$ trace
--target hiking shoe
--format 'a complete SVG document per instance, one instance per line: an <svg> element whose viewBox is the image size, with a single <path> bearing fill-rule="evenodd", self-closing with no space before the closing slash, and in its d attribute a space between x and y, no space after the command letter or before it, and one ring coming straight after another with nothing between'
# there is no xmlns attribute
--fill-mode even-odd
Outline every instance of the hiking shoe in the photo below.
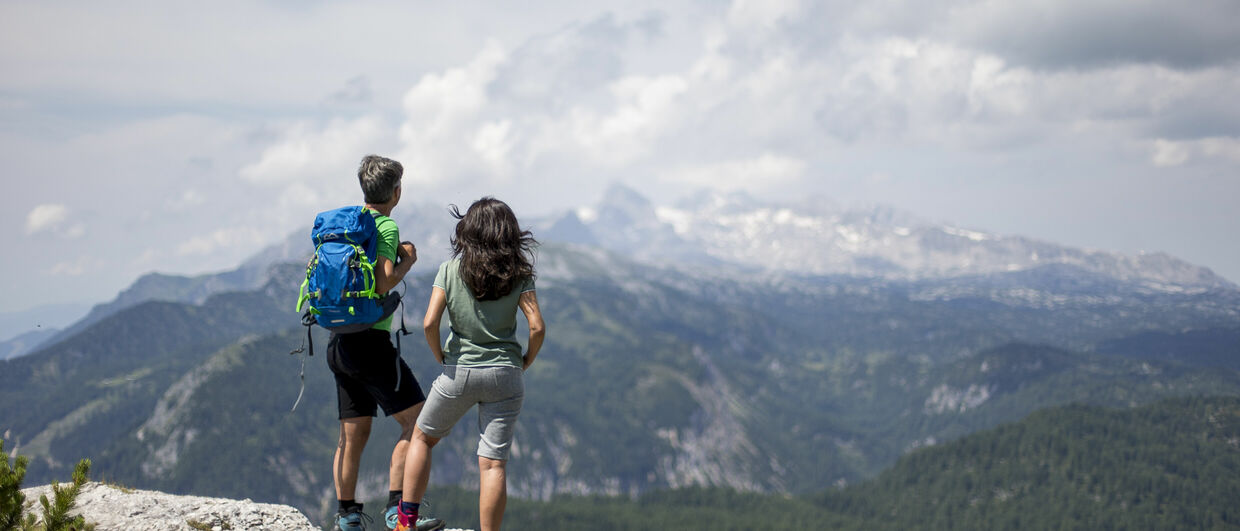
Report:
<svg viewBox="0 0 1240 531"><path fill-rule="evenodd" d="M444 521L440 519L420 515L416 522L416 526L415 527L417 531L438 531L444 529L445 525Z"/></svg>
<svg viewBox="0 0 1240 531"><path fill-rule="evenodd" d="M426 516L419 515L414 528L399 525L399 518L398 507L392 506L385 514L385 520L390 530L403 531L410 531L416 529L416 531L438 531L444 529L445 523L443 520Z"/></svg>
<svg viewBox="0 0 1240 531"><path fill-rule="evenodd" d="M399 517L398 506L395 505L388 508L385 514L385 522L388 530L393 530L397 529L399 522Z"/></svg>
<svg viewBox="0 0 1240 531"><path fill-rule="evenodd" d="M368 515L362 512L362 507L358 505L343 513L337 513L335 516L335 523L334 531L365 531L367 523L371 522L372 518Z"/></svg>

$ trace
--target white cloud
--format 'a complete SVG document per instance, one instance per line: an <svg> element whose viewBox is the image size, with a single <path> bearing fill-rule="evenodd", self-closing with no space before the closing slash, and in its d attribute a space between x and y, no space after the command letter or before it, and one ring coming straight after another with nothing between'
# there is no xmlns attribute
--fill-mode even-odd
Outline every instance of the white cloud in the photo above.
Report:
<svg viewBox="0 0 1240 531"><path fill-rule="evenodd" d="M1211 137L1202 139L1178 141L1163 139L1157 139L1150 143L1151 147L1151 163L1160 167L1170 167L1183 165L1194 157L1204 157L1217 158L1230 163L1240 163L1240 138L1228 137Z"/></svg>
<svg viewBox="0 0 1240 531"><path fill-rule="evenodd" d="M398 158L406 168L405 179L424 185L431 186L462 174L487 170L487 164L480 164L478 158L495 164L501 163L511 146L512 123L505 125L502 119L492 125L485 125L485 117L480 116L488 103L487 86L496 76L497 68L507 60L508 51L498 41L488 41L482 50L465 66L423 76L403 97L405 117L398 134L404 145Z"/></svg>
<svg viewBox="0 0 1240 531"><path fill-rule="evenodd" d="M49 273L54 276L68 276L75 277L80 276L98 266L98 262L94 262L84 259L77 259L79 260L64 261L56 263L49 269Z"/></svg>
<svg viewBox="0 0 1240 531"><path fill-rule="evenodd" d="M571 112L571 128L576 143L598 162L608 165L627 162L635 157L646 154L652 147L653 141L666 131L681 111L677 104L680 97L689 88L684 79L678 76L667 75L654 77L630 76L617 80L609 88L614 98L614 107L603 113L580 107Z"/></svg>
<svg viewBox="0 0 1240 531"><path fill-rule="evenodd" d="M1202 152L1207 155L1225 158L1235 163L1240 163L1240 138L1232 137L1213 137L1199 140Z"/></svg>
<svg viewBox="0 0 1240 531"><path fill-rule="evenodd" d="M239 246L253 242L265 243L274 237L278 237L283 235L274 235L250 226L244 227L234 227L218 229L207 234L186 239L175 247L175 253L180 256L204 256L213 254L228 246Z"/></svg>
<svg viewBox="0 0 1240 531"><path fill-rule="evenodd" d="M232 106L244 101L248 111L290 105L316 105L340 89L341 81L355 79L359 73L371 73L373 96L383 96L388 83L405 77L405 73L460 61L481 35L507 36L524 33L530 25L513 21L536 21L538 10L497 10L468 6L379 1L339 4L328 2L233 2L189 16L178 6L138 2L56 4L24 1L5 3L0 21L0 63L6 67L5 86L33 92L49 87L64 88L141 105L149 101ZM565 5L557 16L569 16L591 8Z"/></svg>
<svg viewBox="0 0 1240 531"><path fill-rule="evenodd" d="M1017 0L1001 2L940 2L937 16L943 17L942 24L925 24L939 30L934 34L939 38L956 40L1000 53L1014 60L1044 68L1062 69L1103 68L1119 64L1156 63L1187 69L1234 61L1240 53L1240 38L1235 30L1234 21L1240 14L1240 6L1229 0L1200 0L1187 9L1177 3L1153 0Z"/></svg>
<svg viewBox="0 0 1240 531"><path fill-rule="evenodd" d="M195 207L201 205L206 204L207 200L206 195L197 189L190 188L183 191L179 197L170 201L168 205L172 211Z"/></svg>
<svg viewBox="0 0 1240 531"><path fill-rule="evenodd" d="M1002 59L987 55L982 55L973 59L967 91L970 114L977 116L986 115L1008 117L1027 115L1031 103L1029 89L1034 75L1026 69L1007 67Z"/></svg>
<svg viewBox="0 0 1240 531"><path fill-rule="evenodd" d="M727 16L729 23L743 31L753 29L772 29L780 21L793 16L800 10L800 2L796 0L736 0L731 3Z"/></svg>
<svg viewBox="0 0 1240 531"><path fill-rule="evenodd" d="M488 41L484 48L464 67L448 69L443 74L426 74L404 96L404 107L408 120L406 124L408 134L434 136L450 132L461 122L475 115L487 102L486 87L496 75L497 67L506 61L508 53L498 41Z"/></svg>
<svg viewBox="0 0 1240 531"><path fill-rule="evenodd" d="M51 229L65 220L69 211L66 205L56 203L40 204L33 208L27 216L26 223L26 234L32 234Z"/></svg>
<svg viewBox="0 0 1240 531"><path fill-rule="evenodd" d="M470 147L482 157L492 168L497 173L506 174L509 166L508 155L514 145L514 139L512 135L512 122L508 120L500 120L486 123L479 127L473 136Z"/></svg>
<svg viewBox="0 0 1240 531"><path fill-rule="evenodd" d="M807 165L805 161L797 158L771 153L765 153L756 157L675 170L663 174L670 180L696 187L731 189L743 189L751 191L763 191L773 187L788 186L804 176Z"/></svg>
<svg viewBox="0 0 1240 531"><path fill-rule="evenodd" d="M1152 148L1151 161L1154 165L1162 167L1178 166L1184 163L1189 159L1190 152L1188 148L1184 143L1171 141L1163 139L1158 139L1152 142Z"/></svg>
<svg viewBox="0 0 1240 531"><path fill-rule="evenodd" d="M869 152L943 152L967 158L1007 150L1027 150L1043 144L1127 151L1133 139L1144 143L1154 116L1203 97L1197 86L1216 82L1217 74L1173 71L1156 64L1128 64L1084 70L1040 71L959 39L946 39L931 31L905 31L866 20L867 30L853 31L847 22L856 17L876 17L874 9L856 11L822 3L794 1L767 3L738 1L698 23L697 52L643 67L631 61L639 47L624 37L624 23L606 17L589 25L575 24L508 48L490 40L468 63L423 75L405 95L401 159L425 186L440 190L503 185L515 174L543 182L567 182L589 174L601 180L619 178L638 186L697 183L734 186L739 180L707 180L704 174L776 174L789 188L810 185L807 168ZM838 34L822 41L816 27L804 18L831 15ZM860 181L877 172L897 178L889 164L859 168L850 178ZM1183 163L1172 144L1159 157L1159 164ZM781 157L799 161L799 166L772 164ZM570 66L582 74L575 77L564 74ZM1200 145L1183 156L1206 152ZM587 26L594 31L591 38L581 37Z"/></svg>
<svg viewBox="0 0 1240 531"><path fill-rule="evenodd" d="M375 150L377 146L385 144L384 140L390 133L381 119L375 116L363 116L352 120L335 119L323 126L304 121L289 125L280 135L280 140L264 150L260 159L256 162L241 168L240 175L253 183L268 185L284 185L326 176L338 176L340 168L354 167L362 156Z"/></svg>
<svg viewBox="0 0 1240 531"><path fill-rule="evenodd" d="M166 249L147 248L142 252L132 257L129 265L132 267L148 267L153 263L162 258L166 257L167 251Z"/></svg>

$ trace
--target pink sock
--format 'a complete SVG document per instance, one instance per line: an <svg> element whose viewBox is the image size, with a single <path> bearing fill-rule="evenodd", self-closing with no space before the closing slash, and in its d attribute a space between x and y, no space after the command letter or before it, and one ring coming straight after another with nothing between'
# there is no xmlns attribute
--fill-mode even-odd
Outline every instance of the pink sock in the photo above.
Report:
<svg viewBox="0 0 1240 531"><path fill-rule="evenodd" d="M404 502L398 507L398 517L401 524L411 528L416 524L417 516L418 516L416 512L410 513L405 511Z"/></svg>

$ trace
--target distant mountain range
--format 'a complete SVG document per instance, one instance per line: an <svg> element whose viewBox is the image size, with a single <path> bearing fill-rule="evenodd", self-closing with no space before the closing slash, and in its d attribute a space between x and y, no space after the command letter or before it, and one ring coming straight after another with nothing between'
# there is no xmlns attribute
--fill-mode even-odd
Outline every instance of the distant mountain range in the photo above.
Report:
<svg viewBox="0 0 1240 531"><path fill-rule="evenodd" d="M741 196L711 197L675 208L657 208L633 191L615 187L597 207L530 222L540 240L538 289L550 331L545 352L528 375L528 395L509 472L513 495L543 500L562 494L636 495L657 489L702 486L752 491L805 493L865 481L914 449L941 444L1051 406L1078 403L1126 407L1182 395L1240 395L1240 289L1206 270L1165 256L1125 257L924 225L895 212L848 213L818 204L801 208L760 204ZM68 464L91 456L97 476L137 487L292 504L312 515L324 513L332 492L328 465L336 435L333 387L320 350L306 367L306 397L296 413L287 412L298 390L299 359L286 355L305 338L292 309L310 245L304 232L225 273L192 277L150 274L31 354L0 363L0 436L31 458L30 485L63 478ZM447 254L453 219L440 207L404 205L399 213L404 238L418 242L420 261L405 288L404 317L417 323L429 294L430 272ZM437 449L433 483L468 487L477 478L472 438L463 431ZM420 336L404 338L405 355L425 387L437 371ZM368 452L362 496L380 495L385 488L381 451ZM395 437L387 423L377 424L374 441Z"/></svg>
<svg viewBox="0 0 1240 531"><path fill-rule="evenodd" d="M1152 291L1200 293L1204 291L1240 289L1207 268L1188 263L1163 253L1129 255L1097 250L1083 250L1017 236L1006 236L932 223L889 207L843 208L823 199L787 204L763 202L741 193L705 193L671 207L658 206L632 188L613 184L596 205L527 221L540 241L572 244L609 250L631 261L692 271L731 272L825 276L831 275L898 280L967 278L1064 266ZM399 206L396 214L404 239L416 242L420 258L417 271L433 270L450 252L449 238L456 223L443 204L413 203ZM255 255L241 269L260 270L274 262L307 260L309 254L308 228Z"/></svg>
<svg viewBox="0 0 1240 531"><path fill-rule="evenodd" d="M6 341L0 342L0 360L14 358L36 350L40 346L50 340L58 336L61 330L56 328L45 328L39 327L34 330L23 333Z"/></svg>
<svg viewBox="0 0 1240 531"><path fill-rule="evenodd" d="M46 341L54 338L62 328L80 319L85 313L86 308L71 304L49 304L18 312L8 312L0 313L0 360L20 356L32 351Z"/></svg>
<svg viewBox="0 0 1240 531"><path fill-rule="evenodd" d="M1028 270L1050 265L1065 265L1158 290L1183 290L1236 289L1235 285L1210 271L1162 253L1129 256L1104 251L1082 250L1016 236L1003 236L928 222L888 207L845 209L824 200L808 200L798 204L764 203L742 194L707 193L673 207L657 207L634 190L614 185L596 206L566 213L537 232L549 240L599 246L645 262L697 267L727 264L760 271L902 279L938 279Z"/></svg>
<svg viewBox="0 0 1240 531"><path fill-rule="evenodd" d="M1003 292L1003 280L1020 275L1118 288L1123 293L1201 293L1240 291L1236 285L1213 272L1162 253L1131 255L1095 250L1083 250L1016 236L1003 236L923 221L914 215L883 206L845 209L825 199L808 199L798 205L761 202L742 193L705 193L672 207L659 207L633 189L613 184L596 205L526 221L540 241L607 250L630 261L713 278L787 278L837 276L884 281L944 280L950 292L925 292L918 296L937 297L969 294L1003 298L1037 297L1037 293ZM260 287L268 278L268 270L275 264L307 261L311 250L307 228L257 253L233 271L189 277L156 273L145 275L111 301L98 306L73 327L80 328L118 310L148 299L198 303L214 293ZM450 237L456 224L444 205L411 202L398 207L396 214L404 239L416 242L420 256L413 272L431 271L450 256ZM24 353L29 340L8 347L9 351ZM986 285L989 294L978 293Z"/></svg>
<svg viewBox="0 0 1240 531"><path fill-rule="evenodd" d="M548 243L542 250L539 289L551 335L538 367L529 374L527 402L510 471L513 495L542 499L557 494L619 494L697 485L774 492L806 492L870 477L911 449L936 444L1051 406L1075 401L1120 406L1185 394L1240 394L1240 374L1205 357L1090 354L1099 344L1122 349L1124 339L1156 331L1172 335L1188 326L1208 330L1223 343L1240 337L1236 292L1210 294L1124 291L1122 283L1076 282L1082 272L1048 270L1037 276L1013 272L990 281L1003 287L996 298L983 283L950 297L955 280L894 281L840 277L758 277L748 282L637 263L605 250ZM318 356L307 366L307 396L296 414L287 413L297 392L297 359L286 354L303 340L291 305L304 265L291 263L271 269L264 287L216 294L199 303L147 301L126 307L33 354L6 362L0 378L0 403L22 405L0 411L0 433L31 458L31 483L46 482L82 455L93 458L100 475L142 488L289 503L315 515L331 486L326 470L335 434L331 379ZM435 483L469 485L473 438L463 435L436 454ZM405 340L406 355L425 385L436 370L420 340ZM430 280L427 272L409 282L407 318L417 322ZM368 471L381 472L381 452L373 452ZM369 492L380 490L378 475L368 478ZM377 429L376 441L394 435ZM1012 291L1038 297L1008 297Z"/></svg>

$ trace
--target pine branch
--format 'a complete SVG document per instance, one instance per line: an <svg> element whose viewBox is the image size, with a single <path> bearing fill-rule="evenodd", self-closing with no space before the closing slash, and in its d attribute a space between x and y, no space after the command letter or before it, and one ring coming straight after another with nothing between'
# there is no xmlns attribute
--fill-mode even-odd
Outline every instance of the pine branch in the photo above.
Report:
<svg viewBox="0 0 1240 531"><path fill-rule="evenodd" d="M40 496L40 502L43 508L43 521L46 531L88 531L94 528L94 524L87 524L83 516L69 516L82 486L87 480L90 464L89 459L83 459L75 466L72 485L63 488L58 482L52 482L52 489L54 502L49 500L46 495Z"/></svg>
<svg viewBox="0 0 1240 531"><path fill-rule="evenodd" d="M4 441L0 438L0 463L0 531L8 531L17 529L20 523L25 497L21 491L21 483L25 476L28 459L24 456L17 456L14 465L10 465L8 457L3 455Z"/></svg>

